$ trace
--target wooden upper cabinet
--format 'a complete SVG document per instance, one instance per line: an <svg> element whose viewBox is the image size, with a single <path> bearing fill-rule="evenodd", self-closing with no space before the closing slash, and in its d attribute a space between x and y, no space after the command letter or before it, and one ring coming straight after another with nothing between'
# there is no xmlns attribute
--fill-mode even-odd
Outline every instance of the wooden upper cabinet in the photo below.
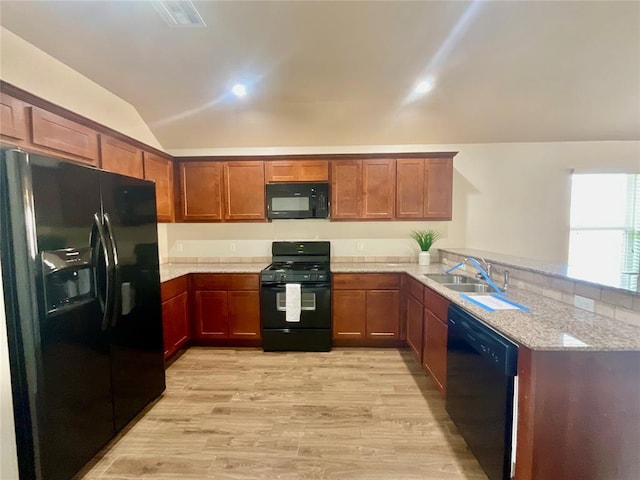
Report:
<svg viewBox="0 0 640 480"><path fill-rule="evenodd" d="M362 168L362 208L361 217L369 219L390 219L394 217L395 193L395 161L392 159L376 159L374 160L364 160Z"/></svg>
<svg viewBox="0 0 640 480"><path fill-rule="evenodd" d="M405 219L451 220L452 210L453 158L417 158L415 159L397 159L396 166L397 185L396 192L396 218Z"/></svg>
<svg viewBox="0 0 640 480"><path fill-rule="evenodd" d="M396 197L396 218L419 219L423 218L424 212L424 176L425 164L424 159L398 159L396 165L397 180Z"/></svg>
<svg viewBox="0 0 640 480"><path fill-rule="evenodd" d="M332 200L331 211L331 219L356 219L361 217L361 192L362 162L359 160L340 160L331 162L331 196Z"/></svg>
<svg viewBox="0 0 640 480"><path fill-rule="evenodd" d="M332 219L390 219L394 217L395 191L395 159L371 159L369 160L341 160L332 162Z"/></svg>
<svg viewBox="0 0 640 480"><path fill-rule="evenodd" d="M314 182L328 181L329 175L329 162L326 160L285 160L281 161L265 161L265 174L267 182L285 182L289 181Z"/></svg>
<svg viewBox="0 0 640 480"><path fill-rule="evenodd" d="M9 138L13 140L24 141L28 140L28 131L26 119L26 112L27 104L21 101L0 92L0 136ZM21 145L22 141L17 143Z"/></svg>
<svg viewBox="0 0 640 480"><path fill-rule="evenodd" d="M36 145L72 155L74 160L94 166L98 166L99 153L98 142L98 133L94 130L52 113L36 107L30 107L32 127L32 142Z"/></svg>
<svg viewBox="0 0 640 480"><path fill-rule="evenodd" d="M278 182L297 181L298 172L294 161L267 161L265 164L265 174L267 182Z"/></svg>
<svg viewBox="0 0 640 480"><path fill-rule="evenodd" d="M103 134L100 137L101 163L101 168L108 171L141 179L144 177L142 150L132 145Z"/></svg>
<svg viewBox="0 0 640 480"><path fill-rule="evenodd" d="M301 160L297 161L298 171L298 181L320 182L329 180L329 160Z"/></svg>
<svg viewBox="0 0 640 480"><path fill-rule="evenodd" d="M180 164L181 217L185 221L209 221L222 220L222 163L216 162L203 161L201 162L184 162Z"/></svg>
<svg viewBox="0 0 640 480"><path fill-rule="evenodd" d="M225 220L266 220L265 205L265 178L263 161L224 162L225 202L225 211L224 216Z"/></svg>
<svg viewBox="0 0 640 480"><path fill-rule="evenodd" d="M173 163L171 160L149 152L143 152L144 166L144 178L155 182L156 188L156 199L157 215L158 221L165 222L172 222L174 219L174 206L173 193L174 189L173 172Z"/></svg>
<svg viewBox="0 0 640 480"><path fill-rule="evenodd" d="M453 158L439 158L437 159L426 159L425 168L425 197L424 218L436 220L451 220L452 216L452 193L453 171Z"/></svg>

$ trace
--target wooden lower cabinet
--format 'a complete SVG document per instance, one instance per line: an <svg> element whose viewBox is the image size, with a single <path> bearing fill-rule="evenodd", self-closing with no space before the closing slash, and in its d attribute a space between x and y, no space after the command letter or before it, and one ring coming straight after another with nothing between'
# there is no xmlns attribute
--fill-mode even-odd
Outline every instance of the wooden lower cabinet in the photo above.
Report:
<svg viewBox="0 0 640 480"><path fill-rule="evenodd" d="M194 322L194 338L201 341L222 341L219 345L240 346L258 346L261 338L259 284L257 274L195 274L192 279Z"/></svg>
<svg viewBox="0 0 640 480"><path fill-rule="evenodd" d="M332 337L335 345L354 346L398 346L400 342L400 307L399 276L395 274L335 274L333 278L332 317ZM361 287L356 290L352 287Z"/></svg>
<svg viewBox="0 0 640 480"><path fill-rule="evenodd" d="M333 307L332 320L333 318L333 339L339 341L343 339L364 339L366 334L366 291L362 290L334 290L332 299Z"/></svg>
<svg viewBox="0 0 640 480"><path fill-rule="evenodd" d="M423 304L411 295L407 295L406 302L406 337L407 343L413 352L416 358L420 363L422 359L423 339Z"/></svg>
<svg viewBox="0 0 640 480"><path fill-rule="evenodd" d="M447 337L448 329L447 324L444 323L428 310L424 309L424 335L422 361L423 368L428 372L439 391L443 394L446 392L447 360Z"/></svg>
<svg viewBox="0 0 640 480"><path fill-rule="evenodd" d="M189 319L187 277L185 276L165 282L161 285L162 299L163 332L164 346L164 353L165 359L170 357L179 350L185 346L190 339L190 330Z"/></svg>
<svg viewBox="0 0 640 480"><path fill-rule="evenodd" d="M446 391L447 357L448 309L450 301L440 295L426 286L424 292L424 325L423 344L422 363L423 367L427 372L440 392L444 395Z"/></svg>
<svg viewBox="0 0 640 480"><path fill-rule="evenodd" d="M260 319L260 304L258 291L229 291L227 294L229 329L229 338L245 340L250 339L255 340L261 338Z"/></svg>
<svg viewBox="0 0 640 480"><path fill-rule="evenodd" d="M228 314L227 291L195 291L195 319L196 323L195 328L196 337L200 339L223 338L228 338L229 327Z"/></svg>
<svg viewBox="0 0 640 480"><path fill-rule="evenodd" d="M399 323L399 290L373 290L366 292L366 336L370 339L398 339L400 334Z"/></svg>

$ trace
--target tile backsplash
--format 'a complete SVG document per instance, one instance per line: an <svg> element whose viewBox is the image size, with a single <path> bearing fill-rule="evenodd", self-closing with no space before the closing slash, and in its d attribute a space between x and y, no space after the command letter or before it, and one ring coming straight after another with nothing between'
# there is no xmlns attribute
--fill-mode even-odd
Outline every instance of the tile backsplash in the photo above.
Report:
<svg viewBox="0 0 640 480"><path fill-rule="evenodd" d="M623 322L640 327L640 296L636 293L578 280L540 273L524 268L518 268L511 265L505 266L496 261L492 263L492 278L499 286L503 280L505 270L509 271L509 284L574 306L606 316L611 317ZM440 253L441 260L452 266L464 259L463 255L444 251ZM474 270L473 266L467 265L466 270Z"/></svg>

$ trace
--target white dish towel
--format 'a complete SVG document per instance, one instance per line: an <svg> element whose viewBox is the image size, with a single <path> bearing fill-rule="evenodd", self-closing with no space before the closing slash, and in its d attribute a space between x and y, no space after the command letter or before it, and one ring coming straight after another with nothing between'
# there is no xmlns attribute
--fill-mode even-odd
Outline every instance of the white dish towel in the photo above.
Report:
<svg viewBox="0 0 640 480"><path fill-rule="evenodd" d="M286 302L285 309L286 307L286 322L300 322L301 304L301 285L294 283L286 283L286 290L285 294Z"/></svg>

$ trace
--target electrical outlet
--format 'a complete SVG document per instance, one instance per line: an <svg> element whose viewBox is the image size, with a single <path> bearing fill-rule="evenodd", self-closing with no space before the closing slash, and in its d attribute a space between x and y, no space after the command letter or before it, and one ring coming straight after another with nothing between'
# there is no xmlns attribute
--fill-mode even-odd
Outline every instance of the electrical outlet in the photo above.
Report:
<svg viewBox="0 0 640 480"><path fill-rule="evenodd" d="M230 250L232 252L236 252L236 243L234 242L230 242L230 246L229 244Z"/></svg>
<svg viewBox="0 0 640 480"><path fill-rule="evenodd" d="M364 250L364 242L360 241L358 241L356 245L356 250L360 252Z"/></svg>
<svg viewBox="0 0 640 480"><path fill-rule="evenodd" d="M580 296L575 294L574 299L574 306L581 309L591 312L595 312L595 301L589 298Z"/></svg>
<svg viewBox="0 0 640 480"><path fill-rule="evenodd" d="M442 264L444 265L448 265L448 259L445 257L441 259Z"/></svg>
<svg viewBox="0 0 640 480"><path fill-rule="evenodd" d="M176 248L178 252L183 252L184 248L183 247L183 243L181 242L177 242L176 244Z"/></svg>

